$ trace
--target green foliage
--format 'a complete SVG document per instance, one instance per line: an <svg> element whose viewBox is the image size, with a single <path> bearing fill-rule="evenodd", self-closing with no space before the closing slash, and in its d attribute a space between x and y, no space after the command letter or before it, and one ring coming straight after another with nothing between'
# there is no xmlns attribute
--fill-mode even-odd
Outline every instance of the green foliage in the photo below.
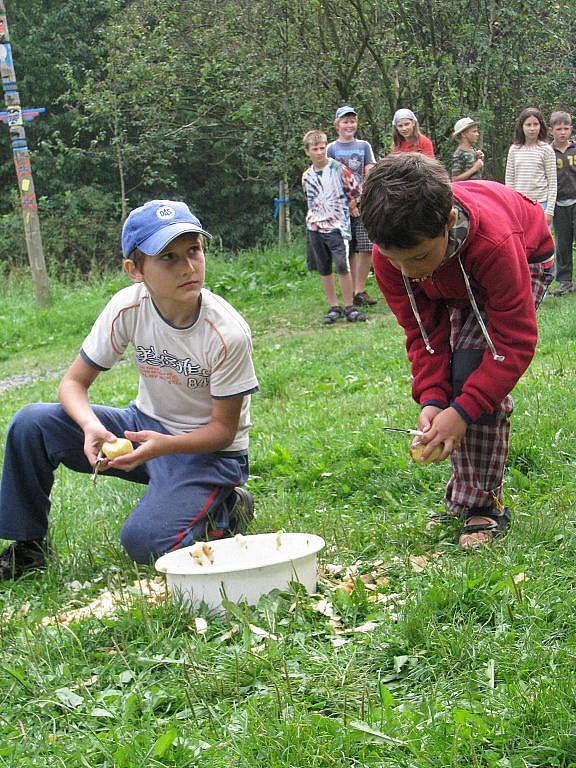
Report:
<svg viewBox="0 0 576 768"><path fill-rule="evenodd" d="M295 230L301 225L304 206L300 191L300 175L306 164L300 145L305 130L322 127L332 138L334 106L350 100L360 111L360 135L371 140L378 157L389 151L391 115L398 106L412 107L442 160L449 161L453 150L452 127L456 119L468 113L480 120L487 175L500 179L515 117L526 104L538 104L546 114L558 107L573 109L570 61L574 58L574 18L557 2L541 8L531 0L453 0L423 4L414 0L286 0L280 4L267 0L199 0L191 2L104 0L54 3L43 0L12 0L7 11L22 104L47 106L47 112L28 127L37 195L50 201L50 211L69 215L71 195L111 201L110 233L99 239L108 247L127 208L155 196L186 199L229 250L274 239L273 200L284 173L289 181ZM7 131L0 128L0 203L4 214L13 205L15 182ZM5 223L1 234L19 235L14 222ZM86 260L78 254L80 269Z"/></svg>
<svg viewBox="0 0 576 768"><path fill-rule="evenodd" d="M39 211L42 222L42 238L48 269L62 280L67 277L85 274L91 270L111 269L116 264L120 264L119 229L112 223L119 218L118 203L113 194L102 191L92 186L83 186L48 198L44 197L39 199ZM0 259L6 271L21 270L28 262L26 251L22 241L23 233L22 213L19 206L14 205L13 210L0 218Z"/></svg>

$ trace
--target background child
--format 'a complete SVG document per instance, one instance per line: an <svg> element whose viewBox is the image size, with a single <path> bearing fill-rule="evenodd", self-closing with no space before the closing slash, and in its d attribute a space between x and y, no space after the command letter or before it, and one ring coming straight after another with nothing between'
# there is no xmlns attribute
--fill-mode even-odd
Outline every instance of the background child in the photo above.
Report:
<svg viewBox="0 0 576 768"><path fill-rule="evenodd" d="M392 154L403 152L418 152L434 158L434 149L431 140L420 132L418 120L415 114L409 109L400 109L395 112L392 122L393 128L392 134L393 140Z"/></svg>
<svg viewBox="0 0 576 768"><path fill-rule="evenodd" d="M454 127L453 138L458 139L459 144L453 155L451 172L453 181L461 181L481 178L484 161L484 153L479 149L474 148L479 139L480 134L477 122L468 116L457 121Z"/></svg>
<svg viewBox="0 0 576 768"><path fill-rule="evenodd" d="M59 464L89 474L104 442L124 436L136 446L131 453L105 462L102 469L124 479L149 486L123 527L120 540L132 560L143 563L199 539L224 537L242 530L253 515L253 496L239 487L248 477L248 441L250 394L258 389L252 361L250 331L242 317L225 301L204 288L204 237L210 236L183 202L154 200L131 212L122 229L123 266L134 284L119 291L105 307L59 386L60 404L37 403L24 407L15 415L8 430L0 494L0 538L15 540L0 554L0 580L13 578L45 564L47 527L54 473ZM125 408L90 405L88 391L95 379L118 361L131 344L139 374L139 389L136 401Z"/></svg>
<svg viewBox="0 0 576 768"><path fill-rule="evenodd" d="M327 136L318 130L311 130L303 137L304 151L313 163L302 175L302 184L308 207L306 220L309 241L313 249L323 288L330 307L322 322L329 326L344 316L348 322L364 321L366 317L353 306L353 291L349 260L350 220L349 203L355 209L359 189L353 173L340 163L327 157ZM335 265L344 303L344 311L339 307L332 268L332 261Z"/></svg>
<svg viewBox="0 0 576 768"><path fill-rule="evenodd" d="M554 151L547 142L547 128L541 112L535 108L525 108L519 115L515 130L515 140L509 150L506 167L505 183L532 200L539 202L545 211L548 224L552 222L556 198L557 186L556 164Z"/></svg>
<svg viewBox="0 0 576 768"><path fill-rule="evenodd" d="M334 124L338 132L338 139L329 144L327 150L328 157L336 160L344 165L354 174L358 187L361 192L363 182L375 162L374 153L369 142L355 138L358 125L357 111L347 105L337 109ZM354 306L368 306L378 303L366 291L366 283L371 267L372 244L369 240L362 223L358 208L354 206L350 209L351 217L351 266L354 296L353 300Z"/></svg>
<svg viewBox="0 0 576 768"><path fill-rule="evenodd" d="M556 156L557 182L557 197L553 220L556 242L557 286L552 293L555 296L561 296L573 291L573 249L576 230L576 144L571 141L572 129L572 119L569 113L562 111L552 113L550 120L550 131L553 137L552 146Z"/></svg>
<svg viewBox="0 0 576 768"><path fill-rule="evenodd" d="M421 459L426 460L438 445L442 449L437 462L451 454L452 474L444 496L450 514L464 517L459 543L464 547L475 547L506 533L510 516L502 501L502 488L509 437L509 417L514 407L510 392L529 365L535 351L537 332L535 309L552 277L554 244L541 208L502 184L486 181L460 182L450 185L448 174L439 162L420 155L390 155L376 165L364 187L362 217L375 245L373 254L376 278L384 296L406 334L408 355L412 366L412 394L421 409L417 427L426 434L417 440L427 445Z"/></svg>

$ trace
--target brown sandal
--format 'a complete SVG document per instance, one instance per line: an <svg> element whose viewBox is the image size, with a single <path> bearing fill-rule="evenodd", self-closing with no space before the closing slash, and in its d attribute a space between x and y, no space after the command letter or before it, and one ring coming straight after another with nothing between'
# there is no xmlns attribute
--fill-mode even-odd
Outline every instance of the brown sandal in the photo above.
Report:
<svg viewBox="0 0 576 768"><path fill-rule="evenodd" d="M463 548L468 549L477 547L505 537L509 530L511 520L509 511L507 507L503 507L501 510L495 507L474 507L467 510L464 519L464 525L459 533L459 543ZM482 541L466 546L461 543L462 536L475 533L486 533L490 535L486 541ZM482 517L487 519L487 522L477 523L470 523L469 521L475 517Z"/></svg>

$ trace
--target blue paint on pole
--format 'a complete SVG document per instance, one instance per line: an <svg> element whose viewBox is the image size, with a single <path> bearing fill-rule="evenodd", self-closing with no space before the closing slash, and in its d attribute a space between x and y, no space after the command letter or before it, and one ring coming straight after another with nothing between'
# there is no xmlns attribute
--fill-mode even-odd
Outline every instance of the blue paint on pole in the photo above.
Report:
<svg viewBox="0 0 576 768"><path fill-rule="evenodd" d="M289 205L290 201L290 198L282 199L274 196L274 211L273 215L274 219L277 219L279 215L281 205Z"/></svg>
<svg viewBox="0 0 576 768"><path fill-rule="evenodd" d="M36 117L38 117L41 113L45 112L45 108L31 108L22 110L21 116L23 120L28 121L32 121ZM5 123L9 123L11 116L9 112L0 112L0 122Z"/></svg>
<svg viewBox="0 0 576 768"><path fill-rule="evenodd" d="M0 60L6 64L6 66L13 67L12 60L11 47L9 43L4 43L0 45Z"/></svg>

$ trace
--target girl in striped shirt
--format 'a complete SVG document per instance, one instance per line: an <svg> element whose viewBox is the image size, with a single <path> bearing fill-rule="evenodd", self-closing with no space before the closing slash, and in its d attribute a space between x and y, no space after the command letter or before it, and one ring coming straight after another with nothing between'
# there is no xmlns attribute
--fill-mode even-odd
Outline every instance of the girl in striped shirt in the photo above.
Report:
<svg viewBox="0 0 576 768"><path fill-rule="evenodd" d="M515 141L509 149L506 167L505 183L532 200L539 202L545 212L548 225L552 222L557 191L556 161L554 151L546 141L547 129L542 113L537 108L526 108L520 113L515 130Z"/></svg>

